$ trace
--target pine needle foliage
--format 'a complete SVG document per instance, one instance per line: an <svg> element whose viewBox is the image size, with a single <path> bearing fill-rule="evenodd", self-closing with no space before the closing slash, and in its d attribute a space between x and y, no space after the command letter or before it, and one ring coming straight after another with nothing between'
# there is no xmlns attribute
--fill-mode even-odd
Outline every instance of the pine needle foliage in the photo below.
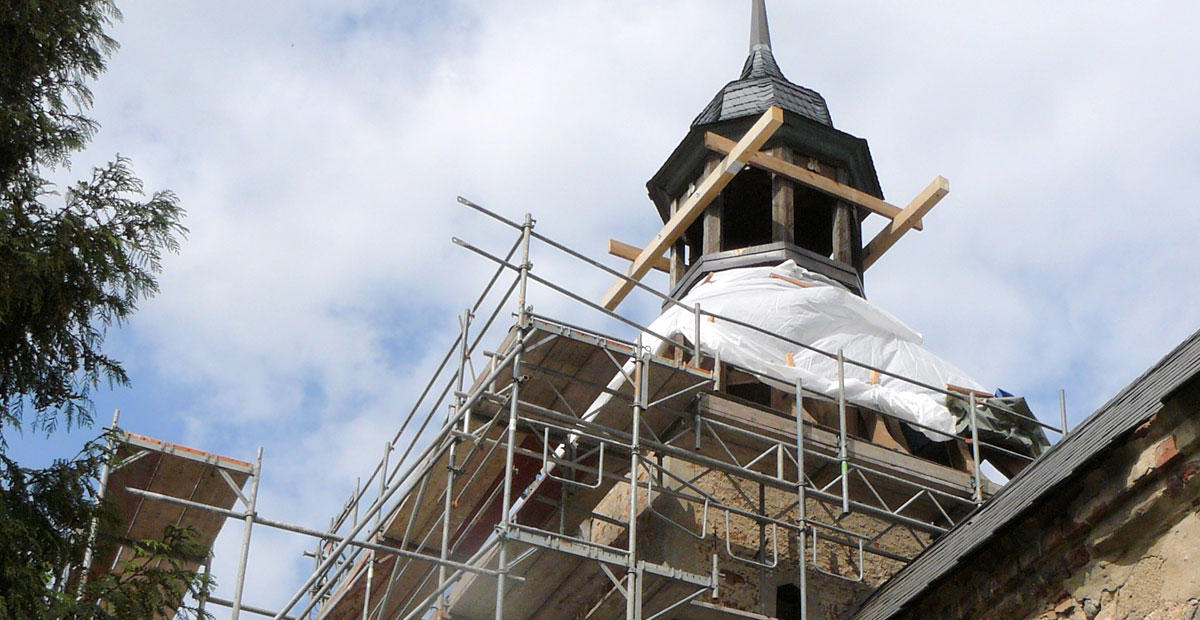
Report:
<svg viewBox="0 0 1200 620"><path fill-rule="evenodd" d="M128 384L128 377L121 364L102 350L108 328L126 321L139 302L156 293L163 252L175 252L186 231L178 198L168 190L146 194L128 159L120 156L61 190L46 178L69 169L71 156L84 149L99 127L87 114L93 99L86 82L99 76L118 44L105 32L121 15L111 0L6 0L0 11L0 620L147 620L170 617L177 607L185 617L199 615L194 604L213 584L196 570L207 554L191 529L167 528L157 540L118 540L112 509L97 496L99 472L110 455L101 442L91 442L75 459L58 461L44 469L24 469L6 454L5 429L53 432L59 424L90 426L92 418L91 392L103 382ZM91 540L96 550L93 573L85 579L82 563ZM112 567L116 545L133 550L132 557ZM93 522L98 524L96 540L91 535Z"/></svg>
<svg viewBox="0 0 1200 620"><path fill-rule="evenodd" d="M126 321L139 301L155 294L163 253L178 251L178 240L187 234L178 198L170 191L156 191L147 196L128 159L119 156L61 192L45 176L69 166L71 155L83 149L98 129L97 123L85 115L93 99L86 82L99 76L117 44L105 31L121 15L111 0L9 0L0 12L0 447L7 427L21 429L26 422L35 431L53 432L61 421L69 425L90 425L93 411L89 396L102 383L126 385L129 378L119 362L101 350L108 328Z"/></svg>

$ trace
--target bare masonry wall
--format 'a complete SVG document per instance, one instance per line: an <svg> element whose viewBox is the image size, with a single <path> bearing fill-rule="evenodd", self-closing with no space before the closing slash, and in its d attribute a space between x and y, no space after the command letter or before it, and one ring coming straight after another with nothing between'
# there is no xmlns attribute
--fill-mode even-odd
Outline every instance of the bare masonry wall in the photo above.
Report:
<svg viewBox="0 0 1200 620"><path fill-rule="evenodd" d="M935 588L902 617L909 618L949 618L1067 620L1197 620L1200 613L1200 381L1194 380L1173 395L1153 418L1093 460L1088 471L1074 477L1024 519L1000 534L988 548L960 564L957 573Z"/></svg>
<svg viewBox="0 0 1200 620"><path fill-rule="evenodd" d="M711 558L716 553L721 584L716 599L704 598L723 607L787 619L776 607L777 588L785 584L799 585L799 541L796 533L777 528L777 553L770 526L760 538L760 525L746 517L732 516L727 527L724 513L714 509L707 516L706 526L703 506L660 495L651 504L653 511L642 509L639 519L639 549L643 549L643 559L702 574L711 570ZM814 570L811 538L804 549L810 562L808 576L810 618L837 618L845 614L856 602L904 566L901 562L867 553L861 563L855 549L822 540L818 548L815 568L842 576L838 578ZM773 489L763 489L764 508L759 508L759 486L755 483L703 469L691 463L665 457L663 466L722 502L767 514L782 521L797 521L796 495ZM849 514L840 521L856 531L881 534L879 547L903 555L914 556L931 540L928 534L890 527L888 523L860 514ZM595 512L618 519L628 507L629 485L617 484ZM606 544L625 544L623 527L595 519L590 524L590 540ZM810 499L807 503L808 513L835 519L839 507ZM759 567L730 557L724 543L728 537L733 554L774 567ZM675 490L687 493L682 484L675 484Z"/></svg>

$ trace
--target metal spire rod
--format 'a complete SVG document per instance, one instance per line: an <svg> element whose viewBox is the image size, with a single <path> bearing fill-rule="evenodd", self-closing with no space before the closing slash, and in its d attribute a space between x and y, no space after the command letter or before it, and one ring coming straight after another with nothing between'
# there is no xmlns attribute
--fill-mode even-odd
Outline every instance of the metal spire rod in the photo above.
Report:
<svg viewBox="0 0 1200 620"><path fill-rule="evenodd" d="M757 48L762 47L767 49L771 48L769 28L768 23L765 4L765 0L752 0L751 30L749 46L749 50L751 53Z"/></svg>

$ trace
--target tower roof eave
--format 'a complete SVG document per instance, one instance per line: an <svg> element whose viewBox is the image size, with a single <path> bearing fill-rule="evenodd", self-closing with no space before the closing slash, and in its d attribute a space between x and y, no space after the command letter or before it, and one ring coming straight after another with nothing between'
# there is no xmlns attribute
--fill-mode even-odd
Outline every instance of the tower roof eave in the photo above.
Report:
<svg viewBox="0 0 1200 620"><path fill-rule="evenodd" d="M718 93L692 122L693 127L745 117L756 117L772 106L776 106L810 120L832 128L833 124L824 98L817 92L772 75L748 79L742 79L729 83Z"/></svg>

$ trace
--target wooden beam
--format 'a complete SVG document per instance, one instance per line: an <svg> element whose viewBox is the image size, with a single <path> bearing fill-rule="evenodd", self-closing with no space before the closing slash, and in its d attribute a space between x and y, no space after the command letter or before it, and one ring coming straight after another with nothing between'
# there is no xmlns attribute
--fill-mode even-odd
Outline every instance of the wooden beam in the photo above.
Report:
<svg viewBox="0 0 1200 620"><path fill-rule="evenodd" d="M873 264L893 245L943 198L949 191L949 181L943 177L938 176L887 226L877 234L865 248L863 270L867 269Z"/></svg>
<svg viewBox="0 0 1200 620"><path fill-rule="evenodd" d="M842 199L892 220L903 211L898 207L864 192L813 172L803 167L765 153L755 153L747 162L752 165L780 175L837 198ZM718 153L727 154L732 151L735 142L712 132L706 132L705 137L706 147ZM922 224L919 219L912 228L922 230Z"/></svg>
<svg viewBox="0 0 1200 620"><path fill-rule="evenodd" d="M851 266L857 271L856 258L861 255L861 222L859 216L859 210L852 207L850 203L839 199L835 204L832 226L832 253L831 257L835 260ZM841 182L848 180L848 174L843 170L838 169L836 173L836 181Z"/></svg>
<svg viewBox="0 0 1200 620"><path fill-rule="evenodd" d="M957 392L966 396L973 394L977 397L983 399L995 397L995 394L947 383L945 386L946 390Z"/></svg>
<svg viewBox="0 0 1200 620"><path fill-rule="evenodd" d="M772 278L782 280L802 288L812 288L818 285L814 284L815 283L805 281L775 273L770 273L768 277Z"/></svg>
<svg viewBox="0 0 1200 620"><path fill-rule="evenodd" d="M686 256L687 252L687 247L686 240L682 236L672 244L669 256L669 284L672 290L678 283L682 281L687 270ZM678 209L679 203L679 199L672 199L670 207L670 214L673 215Z"/></svg>
<svg viewBox="0 0 1200 620"><path fill-rule="evenodd" d="M702 237L700 247L701 255L716 253L723 250L723 241L724 197L718 193L711 201L700 216ZM704 166L703 177L706 177L723 165L723 160L714 154L709 157Z"/></svg>
<svg viewBox="0 0 1200 620"><path fill-rule="evenodd" d="M627 271L627 275L634 280L642 279L651 268L653 261L661 256L727 185L734 176L783 123L783 110L772 105L755 123L727 154L719 167L708 174L659 232L641 252ZM615 309L634 287L632 282L622 279L616 282L602 298L601 305L610 310Z"/></svg>
<svg viewBox="0 0 1200 620"><path fill-rule="evenodd" d="M772 188L772 242L795 243L795 200L794 182L783 175L771 174ZM772 156L784 161L791 161L791 150L785 147L779 146L767 152Z"/></svg>
<svg viewBox="0 0 1200 620"><path fill-rule="evenodd" d="M642 250L636 246L612 239L608 239L608 254L631 261L635 260ZM670 262L668 258L661 256L652 262L652 269L668 273L670 272Z"/></svg>

